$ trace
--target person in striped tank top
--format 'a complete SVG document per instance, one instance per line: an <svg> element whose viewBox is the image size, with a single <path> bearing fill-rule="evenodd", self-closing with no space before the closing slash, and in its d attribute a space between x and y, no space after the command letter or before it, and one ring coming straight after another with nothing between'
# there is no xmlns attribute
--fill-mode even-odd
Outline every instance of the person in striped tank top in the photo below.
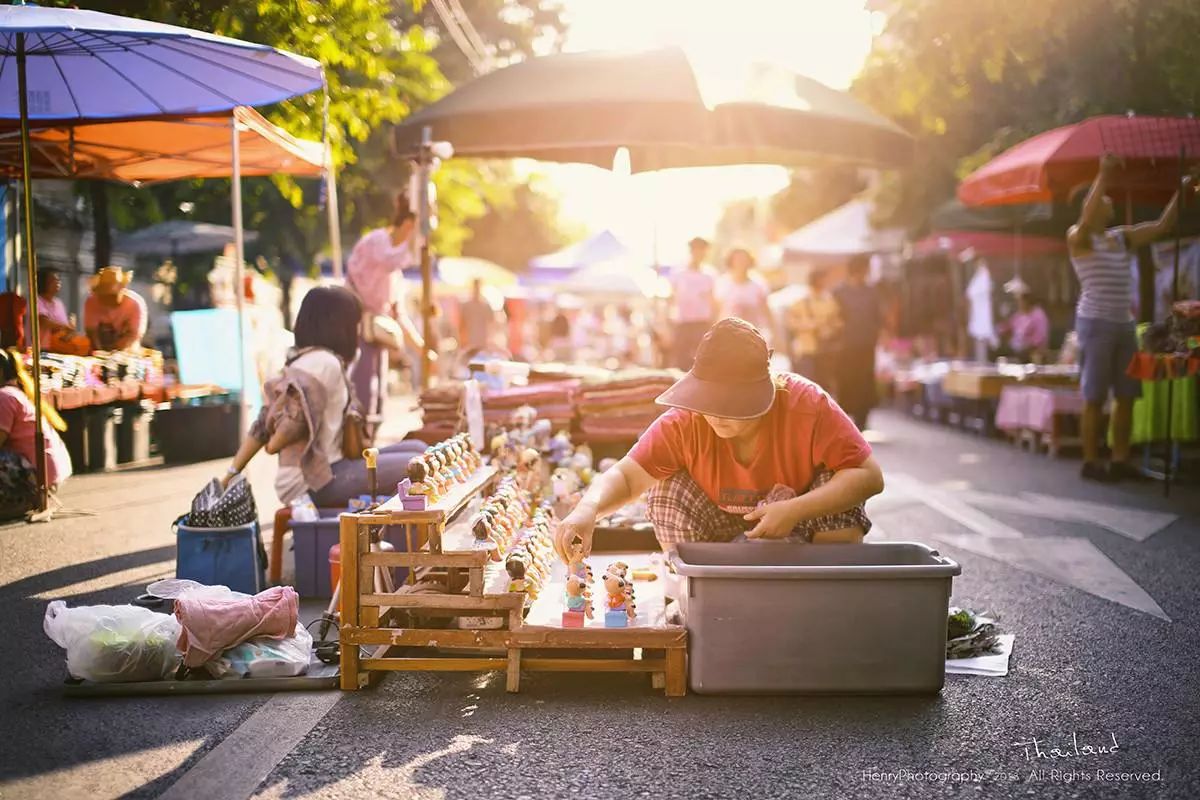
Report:
<svg viewBox="0 0 1200 800"><path fill-rule="evenodd" d="M1140 394L1140 383L1125 372L1137 349L1132 307L1134 298L1133 261L1137 250L1170 233L1176 224L1179 198L1175 194L1158 220L1137 225L1109 227L1114 219L1113 203L1105 192L1114 172L1122 163L1118 157L1107 153L1100 161L1099 170L1084 201L1079 220L1066 233L1070 259L1081 285L1076 312L1076 331L1080 347L1081 388L1085 401L1081 427L1084 461L1081 473L1085 479L1107 482L1133 477L1138 473L1128 464L1133 402ZM1113 445L1110 464L1104 464L1099 457L1102 411L1111 391L1113 398ZM1185 190L1195 188L1193 175L1184 179Z"/></svg>

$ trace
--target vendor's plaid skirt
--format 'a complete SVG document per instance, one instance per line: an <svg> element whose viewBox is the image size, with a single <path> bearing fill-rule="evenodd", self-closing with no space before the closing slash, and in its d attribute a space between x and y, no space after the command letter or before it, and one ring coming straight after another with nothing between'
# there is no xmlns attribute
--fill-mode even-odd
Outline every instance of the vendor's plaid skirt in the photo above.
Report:
<svg viewBox="0 0 1200 800"><path fill-rule="evenodd" d="M654 527L656 537L661 544L674 544L682 542L730 542L741 536L757 524L743 519L742 515L724 511L711 500L688 472L682 471L656 485L647 494L647 517ZM815 533L861 527L865 535L872 527L863 506L859 505L844 512L811 519L797 526L787 541L811 542ZM834 473L821 467L817 471L809 490L816 488L828 482Z"/></svg>

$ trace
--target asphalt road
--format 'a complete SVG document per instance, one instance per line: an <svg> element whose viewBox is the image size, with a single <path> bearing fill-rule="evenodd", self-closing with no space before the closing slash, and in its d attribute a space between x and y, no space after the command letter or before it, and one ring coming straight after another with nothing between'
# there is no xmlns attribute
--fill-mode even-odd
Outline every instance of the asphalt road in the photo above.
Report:
<svg viewBox="0 0 1200 800"><path fill-rule="evenodd" d="M1022 492L1177 514L1180 518L1142 541L1102 528L1105 519L1065 521L990 510L987 517L1022 537L1016 549L979 554L990 528L891 493L871 510L888 537L925 541L961 562L964 574L954 582L954 602L994 613L1017 638L1009 677L951 677L937 697L689 697L667 701L641 677L526 674L520 695L506 695L501 675L396 674L372 690L344 695L263 779L242 790L245 774L230 766L227 789L260 797L534 798L539 797L1083 797L1200 797L1199 739L1200 627L1193 612L1200 599L1200 495L1194 483L1164 501L1157 485L1102 487L1080 484L1073 463L1018 452L1006 445L880 413L876 451L887 473L947 493L973 491L1014 498ZM46 601L60 597L73 604L125 602L146 583L174 568L170 523L216 466L200 466L78 478L65 493L69 507L95 509L99 515L1 529L0 629L10 649L3 674L4 734L0 739L0 797L155 797L182 778L227 738L256 734L273 711L266 696L74 700L62 698L63 654L40 631ZM1068 540L1094 544L1087 559L1032 572L1027 559ZM1162 617L1102 596L1119 582L1114 573L1137 585L1162 612ZM1070 750L1073 736L1080 746L1118 743L1115 752L1049 761L1021 741ZM271 498L268 470L257 476L258 497Z"/></svg>

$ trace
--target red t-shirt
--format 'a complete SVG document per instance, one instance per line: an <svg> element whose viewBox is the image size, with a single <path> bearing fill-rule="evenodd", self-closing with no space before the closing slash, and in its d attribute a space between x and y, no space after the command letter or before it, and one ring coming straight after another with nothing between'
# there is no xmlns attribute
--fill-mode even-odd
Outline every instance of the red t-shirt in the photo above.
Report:
<svg viewBox="0 0 1200 800"><path fill-rule="evenodd" d="M712 500L726 512L747 513L777 484L787 485L799 493L807 491L819 464L833 471L860 466L871 454L871 449L853 422L824 390L812 382L793 373L780 376L775 402L762 423L758 451L747 466L737 462L731 442L719 438L700 414L673 408L651 425L628 454L656 480L663 480L685 469Z"/></svg>

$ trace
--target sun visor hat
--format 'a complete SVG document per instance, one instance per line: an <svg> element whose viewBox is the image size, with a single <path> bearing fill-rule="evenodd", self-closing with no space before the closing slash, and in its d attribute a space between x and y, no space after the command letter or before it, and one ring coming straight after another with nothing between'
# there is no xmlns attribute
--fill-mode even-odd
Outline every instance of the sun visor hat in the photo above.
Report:
<svg viewBox="0 0 1200 800"><path fill-rule="evenodd" d="M751 323L735 318L728 318L716 323L704 336L697 350L692 369L655 400L658 404L687 410L714 417L743 420L752 419L765 415L774 403L775 386L769 370L770 351L761 333Z"/></svg>

